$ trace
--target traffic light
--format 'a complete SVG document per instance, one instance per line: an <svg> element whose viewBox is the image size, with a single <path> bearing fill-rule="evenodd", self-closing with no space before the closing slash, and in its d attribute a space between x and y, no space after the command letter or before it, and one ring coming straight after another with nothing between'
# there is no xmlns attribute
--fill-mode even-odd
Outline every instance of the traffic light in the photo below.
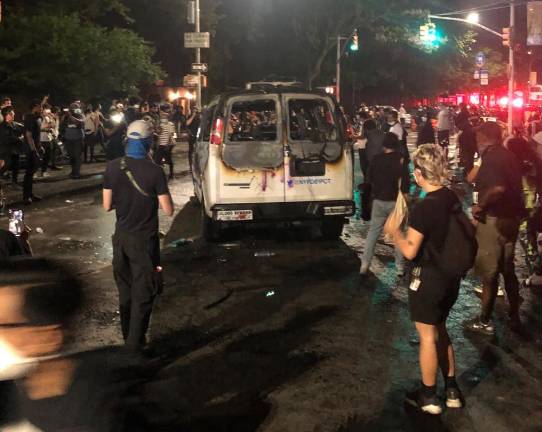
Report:
<svg viewBox="0 0 542 432"><path fill-rule="evenodd" d="M440 34L435 24L430 22L420 26L420 39L421 43L427 50L432 51L438 49L442 43L446 42L446 38L443 38Z"/></svg>
<svg viewBox="0 0 542 432"><path fill-rule="evenodd" d="M353 51L358 51L359 49L359 37L358 30L355 30L352 37L352 43L350 46L350 50Z"/></svg>
<svg viewBox="0 0 542 432"><path fill-rule="evenodd" d="M503 36L502 42L503 46L508 47L510 47L511 37L511 29L508 27L504 28L503 27L502 38Z"/></svg>

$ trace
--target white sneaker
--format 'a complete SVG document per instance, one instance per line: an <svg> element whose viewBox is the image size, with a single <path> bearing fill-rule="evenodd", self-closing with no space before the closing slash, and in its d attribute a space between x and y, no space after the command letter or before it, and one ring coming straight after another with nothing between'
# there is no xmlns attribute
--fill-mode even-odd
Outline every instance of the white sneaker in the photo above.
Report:
<svg viewBox="0 0 542 432"><path fill-rule="evenodd" d="M504 289L503 287L499 285L497 295L499 297L504 297L505 293ZM481 294L482 294L483 290L481 285L477 285L474 289L476 293Z"/></svg>

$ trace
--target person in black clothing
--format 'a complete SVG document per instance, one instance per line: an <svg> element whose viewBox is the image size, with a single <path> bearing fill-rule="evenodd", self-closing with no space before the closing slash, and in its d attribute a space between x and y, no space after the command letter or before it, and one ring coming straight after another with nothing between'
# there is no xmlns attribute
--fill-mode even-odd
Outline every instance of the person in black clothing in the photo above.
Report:
<svg viewBox="0 0 542 432"><path fill-rule="evenodd" d="M122 332L127 348L138 350L145 346L145 337L148 327L154 299L161 291L161 277L158 220L158 211L159 205L169 217L173 214L173 205L163 170L150 159L148 154L152 143L153 131L151 122L139 120L132 123L128 130L128 138L127 155L108 163L104 177L103 206L106 211L116 210L117 221L113 242L113 268L115 280L119 291L120 312Z"/></svg>
<svg viewBox="0 0 542 432"><path fill-rule="evenodd" d="M23 181L23 201L26 206L42 199L33 194L33 176L40 163L41 157L41 150L40 146L42 103L36 100L31 105L31 112L24 116L24 136L26 145L25 148L26 164L25 173Z"/></svg>
<svg viewBox="0 0 542 432"><path fill-rule="evenodd" d="M417 142L417 147L424 144L436 144L435 132L432 123L431 119L428 119L424 124L418 135Z"/></svg>
<svg viewBox="0 0 542 432"><path fill-rule="evenodd" d="M365 247L360 270L360 274L365 275L369 270L377 241L381 234L386 220L393 211L397 200L400 184L402 193L407 194L409 190L409 173L403 157L398 151L399 147L399 140L394 133L387 132L383 141L383 153L374 157L369 167L367 180L371 187L373 200L370 226L365 243ZM395 260L397 274L400 278L404 273L404 258L397 249Z"/></svg>
<svg viewBox="0 0 542 432"><path fill-rule="evenodd" d="M473 170L475 156L477 149L475 132L469 121L461 123L458 127L460 129L460 133L458 137L459 155L459 164L464 170L465 175L467 175Z"/></svg>
<svg viewBox="0 0 542 432"><path fill-rule="evenodd" d="M82 110L79 104L73 103L70 107L69 111L65 117L63 127L66 147L70 158L71 168L71 172L70 177L73 179L81 179L81 174L80 173L82 161L82 157L84 146L84 139L85 135L84 128L84 118Z"/></svg>
<svg viewBox="0 0 542 432"><path fill-rule="evenodd" d="M74 431L101 432L116 432L138 430L137 423L129 424L132 416L127 413L128 398L123 397L131 388L129 379L135 376L135 359L117 349L105 349L77 354L66 354L64 342L72 331L71 325L83 302L83 293L80 280L76 278L69 267L50 260L35 258L14 258L3 263L0 281L0 355L3 361L0 367L0 381L17 380L17 385L12 387L2 402L1 412L2 421L25 430L39 430L45 432ZM4 424L0 424L0 429L4 430Z"/></svg>
<svg viewBox="0 0 542 432"><path fill-rule="evenodd" d="M502 130L496 122L487 122L476 128L478 152L481 156L483 162L475 176L475 189L478 193L479 198L472 210L473 216L477 222L476 237L479 246L475 267L475 271L482 281L482 304L480 316L466 323L466 330L491 336L495 334L495 327L491 320L494 306L497 297L499 276L503 274L509 307L509 318L513 329L520 330L521 326L519 310L520 305L519 284L515 271L515 250L521 220L527 216L524 200L520 164L516 157L502 145Z"/></svg>
<svg viewBox="0 0 542 432"><path fill-rule="evenodd" d="M188 154L190 170L192 170L193 153L197 139L198 130L199 130L201 122L201 117L199 109L192 105L191 110L191 115L187 118L186 124L189 134L189 154Z"/></svg>
<svg viewBox="0 0 542 432"><path fill-rule="evenodd" d="M126 130L127 126L122 112L121 112L114 109L110 111L110 116L105 125L104 134L107 140L106 155L106 160L109 161L122 157L125 153L125 146Z"/></svg>
<svg viewBox="0 0 542 432"><path fill-rule="evenodd" d="M439 366L444 377L446 386L446 405L450 408L459 408L463 406L461 393L455 379L456 374L454 350L446 328L447 317L459 294L460 278L452 278L439 269L431 250L441 250L446 247L445 242L451 214L459 204L457 196L450 190L443 186L447 178L446 171L447 162L443 149L435 144L421 145L413 156L414 168L414 176L418 184L427 194L426 198L415 206L409 218L409 227L406 237L401 228L401 221L391 217L386 224L384 231L393 238L395 244L405 257L414 263L409 291L409 306L411 320L415 323L420 339L420 363L422 378L421 389L407 395L406 401L425 412L432 414L440 414L442 410L436 394L437 372Z"/></svg>
<svg viewBox="0 0 542 432"><path fill-rule="evenodd" d="M3 174L11 168L12 157L13 153L19 150L22 144L22 130L14 123L15 114L12 106L1 108L0 114L3 118L3 122L0 125L0 179L2 178ZM0 181L0 213L4 212L5 200L2 188L1 179Z"/></svg>

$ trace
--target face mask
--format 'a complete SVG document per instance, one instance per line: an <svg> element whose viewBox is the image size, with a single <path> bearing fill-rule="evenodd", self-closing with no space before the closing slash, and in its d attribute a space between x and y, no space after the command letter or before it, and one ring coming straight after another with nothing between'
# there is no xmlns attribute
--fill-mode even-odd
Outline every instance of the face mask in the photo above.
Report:
<svg viewBox="0 0 542 432"><path fill-rule="evenodd" d="M36 358L26 358L22 356L10 345L0 339L0 381L12 380L24 377L38 366L39 360Z"/></svg>
<svg viewBox="0 0 542 432"><path fill-rule="evenodd" d="M388 121L388 125L393 126L396 124L394 121Z"/></svg>

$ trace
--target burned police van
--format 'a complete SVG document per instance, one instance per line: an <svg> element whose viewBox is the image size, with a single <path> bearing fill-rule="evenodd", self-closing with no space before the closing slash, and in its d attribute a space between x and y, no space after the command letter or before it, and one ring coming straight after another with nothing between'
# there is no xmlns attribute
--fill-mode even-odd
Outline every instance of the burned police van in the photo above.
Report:
<svg viewBox="0 0 542 432"><path fill-rule="evenodd" d="M354 214L353 189L353 154L351 145L347 140L343 114L334 99L325 93L313 92L289 86L266 85L248 90L217 96L204 110L193 159L193 177L196 195L201 203L204 235L209 241L219 239L221 229L233 224L298 222L319 224L324 238L335 239L340 236L347 216Z"/></svg>

